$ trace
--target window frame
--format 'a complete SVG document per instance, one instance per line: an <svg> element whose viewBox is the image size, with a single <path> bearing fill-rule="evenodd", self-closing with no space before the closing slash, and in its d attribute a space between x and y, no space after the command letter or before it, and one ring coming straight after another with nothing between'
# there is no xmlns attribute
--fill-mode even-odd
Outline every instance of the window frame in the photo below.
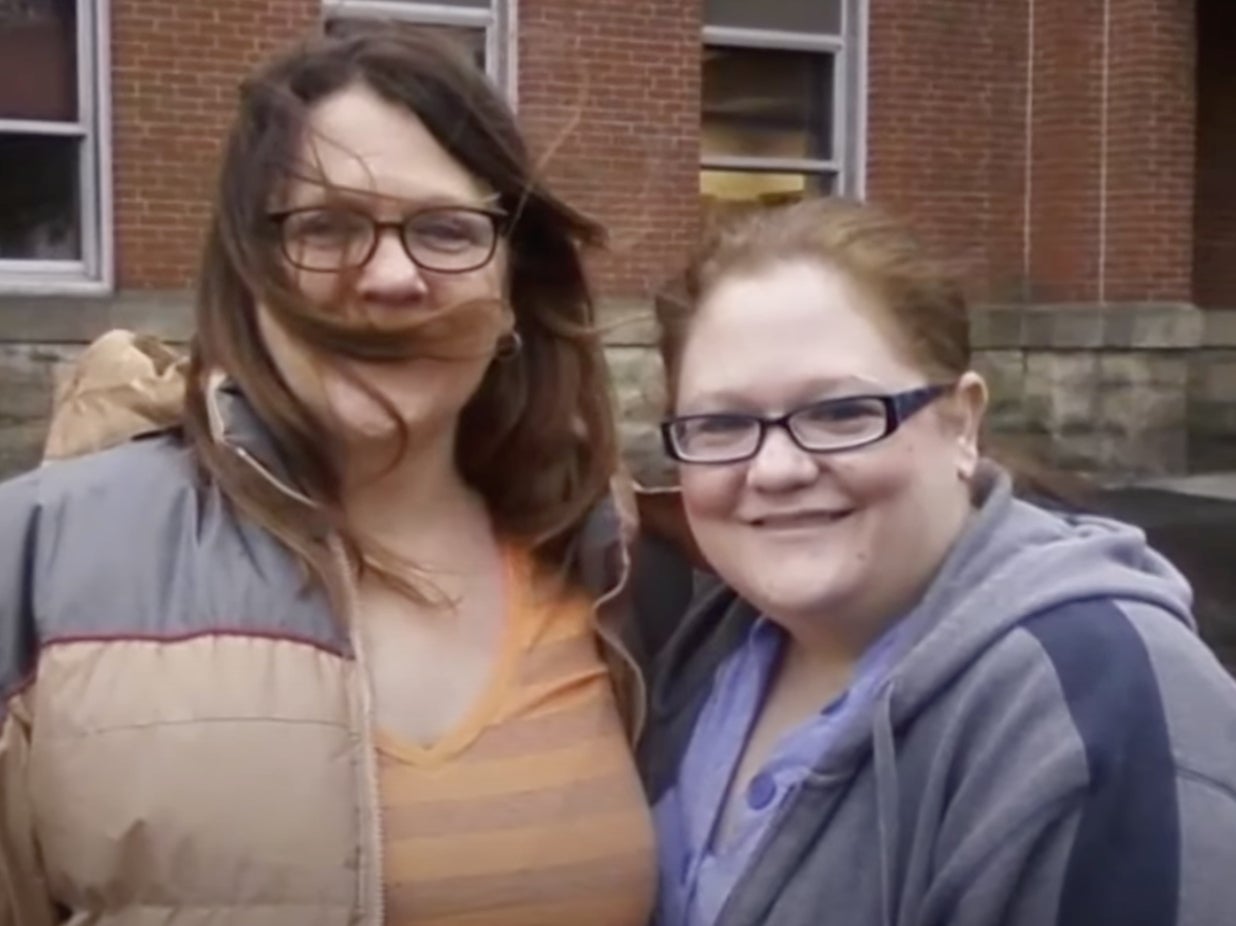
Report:
<svg viewBox="0 0 1236 926"><path fill-rule="evenodd" d="M0 293L31 294L107 294L115 288L111 118L110 0L75 0L77 24L76 60L78 112L75 122L0 118L0 135L36 135L46 137L72 137L80 142L78 169L81 258L77 260L0 259Z"/></svg>
<svg viewBox="0 0 1236 926"><path fill-rule="evenodd" d="M419 24L483 29L485 34L485 71L514 105L517 69L515 33L516 0L489 0L485 6L452 5L421 0L322 0L323 22L332 17L383 18Z"/></svg>
<svg viewBox="0 0 1236 926"><path fill-rule="evenodd" d="M831 55L833 60L831 158L787 158L700 154L700 171L724 171L757 173L803 174L835 179L832 185L833 194L858 198L865 196L866 75L865 69L867 29L865 0L841 0L842 21L839 33L801 32L705 24L702 30L703 48L709 47L804 52Z"/></svg>

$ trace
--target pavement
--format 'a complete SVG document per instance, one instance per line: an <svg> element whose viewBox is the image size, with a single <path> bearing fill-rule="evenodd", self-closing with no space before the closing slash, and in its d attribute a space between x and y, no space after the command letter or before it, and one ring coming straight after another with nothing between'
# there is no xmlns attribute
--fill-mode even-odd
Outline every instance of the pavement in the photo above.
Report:
<svg viewBox="0 0 1236 926"><path fill-rule="evenodd" d="M1144 528L1152 545L1171 560L1190 579L1195 591L1195 611L1204 636L1228 667L1236 674L1236 483L1236 473L1220 473L1148 481L1127 485L1106 487L1100 491L1095 506L1101 511Z"/></svg>

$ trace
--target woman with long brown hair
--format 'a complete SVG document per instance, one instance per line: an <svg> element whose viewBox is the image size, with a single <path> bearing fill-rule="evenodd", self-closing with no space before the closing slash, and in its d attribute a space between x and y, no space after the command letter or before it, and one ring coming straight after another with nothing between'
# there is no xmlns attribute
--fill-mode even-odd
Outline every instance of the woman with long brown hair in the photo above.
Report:
<svg viewBox="0 0 1236 926"><path fill-rule="evenodd" d="M580 253L599 230L540 185L509 110L472 64L431 40L394 32L365 31L314 40L247 80L223 162L202 270L183 426L34 472L0 487L0 924L137 923L643 924L650 910L654 867L650 824L627 745L642 723L643 684L610 625L627 566L607 485L616 461L614 429Z"/></svg>

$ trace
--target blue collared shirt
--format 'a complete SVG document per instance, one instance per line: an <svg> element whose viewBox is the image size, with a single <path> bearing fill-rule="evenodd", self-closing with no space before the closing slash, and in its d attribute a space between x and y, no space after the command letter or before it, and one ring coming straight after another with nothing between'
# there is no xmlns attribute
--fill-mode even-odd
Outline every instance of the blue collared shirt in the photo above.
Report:
<svg viewBox="0 0 1236 926"><path fill-rule="evenodd" d="M892 666L894 643L900 624L895 624L871 645L858 662L849 688L819 712L785 735L748 785L730 836L721 847L714 845L714 836L731 782L780 660L787 635L775 624L763 618L754 625L745 642L719 667L708 701L701 712L674 785L653 808L659 844L660 889L656 921L663 926L713 926L729 894L746 869L781 806L823 757L846 718L872 702Z"/></svg>

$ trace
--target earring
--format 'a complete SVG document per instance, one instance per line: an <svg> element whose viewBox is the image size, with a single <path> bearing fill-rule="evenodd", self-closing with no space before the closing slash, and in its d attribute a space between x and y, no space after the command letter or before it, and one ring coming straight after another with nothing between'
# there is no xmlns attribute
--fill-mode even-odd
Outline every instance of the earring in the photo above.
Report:
<svg viewBox="0 0 1236 926"><path fill-rule="evenodd" d="M494 353L495 359L501 361L509 361L521 353L523 346L522 336L518 330L512 330L501 338Z"/></svg>

